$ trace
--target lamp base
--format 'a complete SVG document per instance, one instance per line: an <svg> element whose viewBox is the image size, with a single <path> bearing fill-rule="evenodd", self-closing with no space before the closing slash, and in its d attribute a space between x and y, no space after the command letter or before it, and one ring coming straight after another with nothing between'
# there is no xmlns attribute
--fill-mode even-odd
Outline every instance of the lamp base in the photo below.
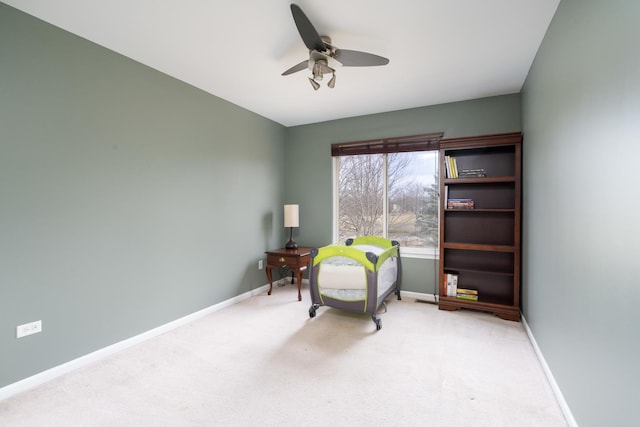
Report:
<svg viewBox="0 0 640 427"><path fill-rule="evenodd" d="M287 249L296 249L298 248L298 244L293 240L292 235L292 228L294 227L290 227L290 238L285 247Z"/></svg>
<svg viewBox="0 0 640 427"><path fill-rule="evenodd" d="M288 249L296 249L298 248L298 244L295 241L291 240L286 244L285 248Z"/></svg>

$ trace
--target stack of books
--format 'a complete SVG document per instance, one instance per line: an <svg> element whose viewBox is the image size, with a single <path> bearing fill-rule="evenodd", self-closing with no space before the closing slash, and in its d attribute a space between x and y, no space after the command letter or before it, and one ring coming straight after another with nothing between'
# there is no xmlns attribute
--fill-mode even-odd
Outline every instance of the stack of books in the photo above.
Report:
<svg viewBox="0 0 640 427"><path fill-rule="evenodd" d="M463 169L458 172L458 177L462 178L465 177L486 177L486 173L484 168L479 168L477 169Z"/></svg>
<svg viewBox="0 0 640 427"><path fill-rule="evenodd" d="M448 198L447 201L447 209L474 209L475 204L473 199L465 198Z"/></svg>
<svg viewBox="0 0 640 427"><path fill-rule="evenodd" d="M477 301L478 299L478 291L476 290L469 289L457 288L456 293L456 297L460 299L464 299L468 300Z"/></svg>

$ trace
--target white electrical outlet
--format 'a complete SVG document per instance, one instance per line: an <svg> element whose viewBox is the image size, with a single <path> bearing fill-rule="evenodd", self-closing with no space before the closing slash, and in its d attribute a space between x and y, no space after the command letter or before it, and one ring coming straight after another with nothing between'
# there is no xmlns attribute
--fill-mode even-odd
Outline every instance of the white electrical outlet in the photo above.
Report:
<svg viewBox="0 0 640 427"><path fill-rule="evenodd" d="M263 269L263 260L259 260L258 263L258 269L261 270Z"/></svg>
<svg viewBox="0 0 640 427"><path fill-rule="evenodd" d="M42 320L37 321L17 326L16 333L17 338L22 338L22 337L41 332L42 330Z"/></svg>

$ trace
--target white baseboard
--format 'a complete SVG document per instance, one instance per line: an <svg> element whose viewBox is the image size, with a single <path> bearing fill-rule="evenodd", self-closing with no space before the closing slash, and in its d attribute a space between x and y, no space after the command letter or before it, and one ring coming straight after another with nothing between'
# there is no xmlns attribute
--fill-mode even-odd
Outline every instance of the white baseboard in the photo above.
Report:
<svg viewBox="0 0 640 427"><path fill-rule="evenodd" d="M554 377L552 372L545 359L536 341L523 313L521 313L521 320L530 341L554 394L567 422L572 427L578 427L578 425Z"/></svg>
<svg viewBox="0 0 640 427"><path fill-rule="evenodd" d="M0 401L41 385L65 374L108 357L118 352L135 345L192 322L215 312L268 290L269 285L267 284L237 296L170 322L140 334L103 348L49 369L19 381L0 388Z"/></svg>
<svg viewBox="0 0 640 427"><path fill-rule="evenodd" d="M401 297L411 298L422 301L428 302L437 303L437 299L435 294L431 294L415 292L411 291L402 291L401 289Z"/></svg>

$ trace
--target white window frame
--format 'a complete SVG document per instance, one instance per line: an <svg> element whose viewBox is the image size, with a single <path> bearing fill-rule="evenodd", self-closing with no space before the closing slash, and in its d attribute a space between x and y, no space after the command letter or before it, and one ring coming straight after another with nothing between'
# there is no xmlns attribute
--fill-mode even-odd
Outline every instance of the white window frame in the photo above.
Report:
<svg viewBox="0 0 640 427"><path fill-rule="evenodd" d="M332 219L332 239L335 244L345 244L339 241L339 221L338 217L339 207L339 162L340 156L332 157ZM420 259L430 259L439 260L440 229L438 228L437 246L433 248L401 247L401 252L403 257ZM385 153L384 159L383 218L383 237L387 238L388 232L387 215L388 201L387 192L388 188L387 175L387 156ZM438 193L438 206L440 206L440 199L441 195ZM440 211L438 208L438 223L440 223Z"/></svg>

